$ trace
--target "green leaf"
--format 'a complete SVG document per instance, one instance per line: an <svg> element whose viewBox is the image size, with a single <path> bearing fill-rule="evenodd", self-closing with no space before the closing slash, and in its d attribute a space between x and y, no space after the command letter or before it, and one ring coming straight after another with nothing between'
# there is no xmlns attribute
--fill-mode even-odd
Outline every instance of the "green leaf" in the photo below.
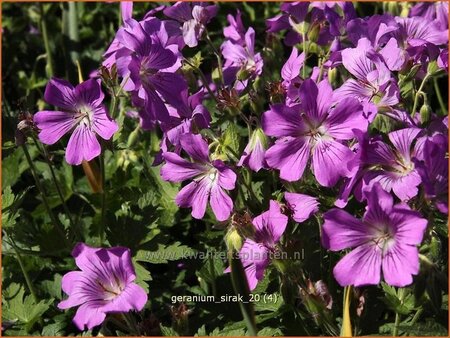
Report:
<svg viewBox="0 0 450 338"><path fill-rule="evenodd" d="M36 321L40 319L45 312L49 309L54 300L53 298L41 301L37 303L34 301L31 295L24 297L25 292L23 286L13 283L4 291L3 298L3 306L2 317L4 320L17 321L25 325L25 329L29 332Z"/></svg>
<svg viewBox="0 0 450 338"><path fill-rule="evenodd" d="M179 336L179 335L175 330L170 327L165 326L161 324L160 323L160 327L162 336Z"/></svg>
<svg viewBox="0 0 450 338"><path fill-rule="evenodd" d="M185 245L183 245L179 242L175 242L174 244L167 246L162 244L158 244L158 249L155 251L139 250L136 256L136 260L154 264L164 264L170 261L174 261L185 258L189 257L195 254L195 250Z"/></svg>
<svg viewBox="0 0 450 338"><path fill-rule="evenodd" d="M149 287L147 283L146 282L152 280L151 273L142 265L134 258L133 259L133 263L135 270L136 275L136 279L135 282L140 286L148 293L149 291Z"/></svg>

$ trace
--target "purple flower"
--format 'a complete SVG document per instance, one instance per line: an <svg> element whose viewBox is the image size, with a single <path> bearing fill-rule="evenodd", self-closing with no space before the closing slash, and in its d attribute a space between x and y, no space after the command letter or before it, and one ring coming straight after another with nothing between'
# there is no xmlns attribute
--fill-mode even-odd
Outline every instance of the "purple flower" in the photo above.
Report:
<svg viewBox="0 0 450 338"><path fill-rule="evenodd" d="M427 198L434 200L436 207L443 213L448 214L448 184L449 164L446 155L448 148L448 141L447 137L441 134L439 134L429 138L425 141L424 148L424 161L422 162L416 161L417 170L421 175Z"/></svg>
<svg viewBox="0 0 450 338"><path fill-rule="evenodd" d="M225 41L221 46L221 52L225 59L225 61L223 69L225 84L229 85L237 79L240 80L237 84L237 89L240 90L246 88L248 78L253 79L258 76L261 75L263 66L263 60L260 53L255 53L254 49L255 43L255 31L251 26L245 34L243 41L234 42L230 40Z"/></svg>
<svg viewBox="0 0 450 338"><path fill-rule="evenodd" d="M298 89L302 81L300 77L300 72L304 64L305 56L304 52L299 54L297 48L293 47L290 55L288 59L282 68L281 72L281 76L283 80L282 84L286 90L287 94L286 105L291 106L298 103L299 99L298 95L299 93Z"/></svg>
<svg viewBox="0 0 450 338"><path fill-rule="evenodd" d="M102 103L104 98L104 94L101 89L101 84L99 80L90 79L78 85L74 88L70 83L64 80L52 78L47 85L44 96L46 102L62 109L59 111L40 111L35 114L34 121L40 130L39 137L40 141L45 144L51 145L57 142L63 136L69 132L73 131L68 143L66 151L66 160L69 164L78 165L85 161L89 161L101 154L101 147L96 135L108 141L118 129L118 125L114 121L110 119L106 108Z"/></svg>
<svg viewBox="0 0 450 338"><path fill-rule="evenodd" d="M380 185L376 183L371 192L367 194L368 205L362 220L357 219L345 211L338 209L332 209L324 214L324 218L322 244L327 248L333 251L338 251L349 248L355 248L337 263L333 270L334 275L338 283L342 286L351 285L358 286L376 284L380 283L382 270L384 280L390 285L401 287L411 284L413 280L411 276L419 273L419 262L417 245L421 243L428 222L417 212L413 211L405 204L394 205L392 196L383 190Z"/></svg>
<svg viewBox="0 0 450 338"><path fill-rule="evenodd" d="M143 288L134 283L136 277L132 262L129 248L115 247L107 249L90 247L82 243L78 243L72 251L72 255L81 271L70 271L62 277L62 290L70 296L58 304L59 309L66 309L79 306L73 321L80 330L84 330L85 326L90 329L101 324L108 313L127 312L134 310L138 311L142 310L147 301L147 295Z"/></svg>
<svg viewBox="0 0 450 338"><path fill-rule="evenodd" d="M197 46L199 40L205 30L205 26L212 18L216 16L219 7L215 5L208 5L202 2L189 2L181 1L174 4L173 6L165 8L163 12L167 16L183 24L182 29L182 34L185 42L189 47L193 47Z"/></svg>
<svg viewBox="0 0 450 338"><path fill-rule="evenodd" d="M413 159L417 150L413 146L413 142L421 130L417 128L408 128L392 132L388 136L392 146L390 146L378 139L373 139L364 144L364 148L362 154L362 160L365 166L369 168L363 178L364 182L364 190L369 189L375 182L379 182L384 190L388 192L392 191L400 200L405 201L410 199L417 195L418 191L418 186L422 181L415 167Z"/></svg>
<svg viewBox="0 0 450 338"><path fill-rule="evenodd" d="M355 48L348 48L342 51L342 62L344 66L356 79L349 79L339 88L335 92L336 100L345 97L356 97L364 103L365 114L371 122L376 114L378 106L393 106L399 102L399 89L388 68L382 56L375 51L368 39L363 38L358 41L358 46Z"/></svg>
<svg viewBox="0 0 450 338"><path fill-rule="evenodd" d="M311 216L312 214L317 212L319 203L316 198L304 194L285 192L284 196L286 200L287 205L292 212L292 217L295 221L299 223L303 222Z"/></svg>
<svg viewBox="0 0 450 338"><path fill-rule="evenodd" d="M179 48L175 45L167 46L154 31L159 27L158 22L151 20L140 22L129 20L129 25L119 29L116 38L124 47L116 53L116 61L119 75L124 79L124 90L131 92L134 106L139 107L142 120L142 128L147 129L152 129L157 121L163 122L168 120L169 114L165 102L175 107L183 107L182 92L187 90L187 84L182 76L173 72L180 66L176 53Z"/></svg>
<svg viewBox="0 0 450 338"><path fill-rule="evenodd" d="M377 181L386 192L392 192L402 201L406 201L416 196L418 192L418 186L422 181L415 165L415 160L421 147L417 142L414 147L413 145L422 129L417 128L405 128L388 134L391 145L387 144L381 140L381 137L375 137L369 138L367 135L357 134L359 143L355 158L350 165L352 169L352 173L345 183L341 191L338 201L334 204L339 207L344 207L351 192L353 192L357 200L362 201L364 198L364 192L369 192Z"/></svg>
<svg viewBox="0 0 450 338"><path fill-rule="evenodd" d="M224 221L229 217L233 207L232 199L226 194L225 190L231 190L235 189L236 174L220 160L215 160L211 161L209 157L208 144L202 139L201 135L185 134L180 137L180 143L182 148L194 161L193 163L182 158L177 154L172 152L167 152L162 155L167 162L161 167L161 175L164 180L175 182L179 182L194 178L193 181L181 189L176 198L177 205L181 207L192 207L192 217L202 219L206 211L208 200L215 215L219 221Z"/></svg>
<svg viewBox="0 0 450 338"><path fill-rule="evenodd" d="M272 105L270 110L264 113L262 117L262 124L264 132L268 135L279 138L276 142L266 153L266 161L269 166L280 170L280 178L289 181L295 181L301 178L312 154L312 167L317 181L324 186L333 186L339 178L350 174L346 164L353 159L354 154L346 145L340 142L349 140L354 137L353 130L366 131L368 124L362 113L362 108L358 100L351 98L346 98L340 101L336 107L332 107L332 100L333 93L330 84L325 80L316 85L311 79L304 81L299 90L301 104L290 107L282 104Z"/></svg>
<svg viewBox="0 0 450 338"><path fill-rule="evenodd" d="M279 204L275 201L271 200L269 210L254 218L252 222L256 231L252 239L248 238L245 241L239 253L239 256L245 270L250 291L254 289L259 281L263 279L265 270L270 263L272 255L278 250L277 245L286 228L288 221L288 217L282 214ZM230 272L229 268L224 272Z"/></svg>
<svg viewBox="0 0 450 338"><path fill-rule="evenodd" d="M238 9L237 12L236 17L230 14L227 15L227 19L230 25L225 27L223 30L223 33L225 37L226 38L234 43L241 43L245 42L245 35L246 31L241 18L241 13Z"/></svg>
<svg viewBox="0 0 450 338"><path fill-rule="evenodd" d="M435 21L440 29L444 30L448 28L448 16L449 12L448 7L448 2L444 1L440 2L436 2L424 2L415 4L410 10L409 17L420 16L430 21L435 20Z"/></svg>
<svg viewBox="0 0 450 338"><path fill-rule="evenodd" d="M262 129L258 128L252 134L250 138L249 142L245 148L243 153L237 165L240 166L247 166L256 172L258 172L261 168L266 167L266 164L264 156L268 145L268 140Z"/></svg>

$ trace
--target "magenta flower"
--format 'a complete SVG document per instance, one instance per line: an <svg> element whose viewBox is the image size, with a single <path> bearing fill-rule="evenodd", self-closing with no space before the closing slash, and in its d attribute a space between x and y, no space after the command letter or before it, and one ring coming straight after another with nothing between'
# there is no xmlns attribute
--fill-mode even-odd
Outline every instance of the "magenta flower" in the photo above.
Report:
<svg viewBox="0 0 450 338"><path fill-rule="evenodd" d="M295 181L301 178L311 156L312 158L312 167L317 181L324 186L333 186L339 178L350 174L346 164L353 159L354 153L342 142L354 138L354 130L366 131L368 124L362 113L362 108L358 100L351 98L342 99L333 109L331 99L333 95L331 87L327 80L321 81L318 86L310 79L304 81L299 90L299 95L301 99L301 104L290 107L280 104L272 105L270 110L264 113L262 117L263 130L267 135L279 138L273 146L266 151L266 161L269 166L280 170L280 178L289 181Z"/></svg>
<svg viewBox="0 0 450 338"><path fill-rule="evenodd" d="M243 153L237 165L240 166L244 166L244 165L257 172L262 168L266 166L266 162L264 157L268 144L267 136L263 133L262 129L258 128L252 134L250 138L249 142L245 148Z"/></svg>
<svg viewBox="0 0 450 338"><path fill-rule="evenodd" d="M357 79L349 79L339 88L335 92L336 100L346 97L353 97L357 98L364 103L364 108L366 116L372 121L376 114L379 106L393 106L399 102L399 89L388 68L383 57L374 50L369 40L365 38L358 40L358 46L355 48L348 48L342 51L342 62L344 66Z"/></svg>
<svg viewBox="0 0 450 338"><path fill-rule="evenodd" d="M446 155L448 148L448 139L445 135L439 134L429 138L425 141L423 153L424 157L424 162L415 161L417 169L422 178L425 192L427 198L433 200L438 210L443 213L448 214L448 186L449 164Z"/></svg>
<svg viewBox="0 0 450 338"><path fill-rule="evenodd" d="M81 331L86 327L90 329L101 324L108 313L127 312L134 310L138 311L142 310L147 301L147 295L143 288L134 283L136 277L131 259L130 250L124 247L102 248L93 248L79 242L72 251L72 255L81 271L70 271L62 277L62 290L70 296L58 304L58 308L65 309L79 306L73 321Z"/></svg>
<svg viewBox="0 0 450 338"><path fill-rule="evenodd" d="M236 42L229 40L225 41L221 46L221 52L225 60L223 72L224 76L225 84L229 85L237 79L240 80L236 85L236 90L242 90L246 87L248 78L253 79L260 75L261 75L263 67L263 60L260 53L255 53L254 46L255 48L255 31L251 26L245 34L244 39Z"/></svg>
<svg viewBox="0 0 450 338"><path fill-rule="evenodd" d="M202 219L206 211L208 200L217 219L221 221L228 219L233 208L233 203L231 198L226 194L225 190L231 190L235 189L236 174L220 160L215 160L211 161L209 157L208 144L203 140L201 135L185 134L180 137L181 148L195 161L191 162L181 158L178 154L171 152L167 152L162 155L167 162L161 167L161 175L164 180L175 182L179 182L194 178L193 181L181 189L176 198L177 205L181 207L192 207L192 217Z"/></svg>
<svg viewBox="0 0 450 338"><path fill-rule="evenodd" d="M202 37L206 24L217 14L218 6L214 5L208 5L203 2L190 2L180 1L171 6L164 9L164 14L168 17L178 21L182 24L182 35L187 46L192 47L196 47L200 38Z"/></svg>
<svg viewBox="0 0 450 338"><path fill-rule="evenodd" d="M358 220L348 213L339 209L332 209L324 214L324 218L322 244L327 248L333 251L338 251L349 248L355 248L337 263L333 270L334 275L338 283L342 286L352 285L357 286L377 284L381 281L381 270L386 283L395 286L402 287L412 283L412 276L419 273L419 261L417 245L421 243L427 224L427 220L404 204L394 206L392 196L383 190L380 185L376 183L371 192L367 194L368 205L362 220Z"/></svg>
<svg viewBox="0 0 450 338"><path fill-rule="evenodd" d="M142 128L147 129L153 128L157 121L168 121L169 115L165 102L177 108L185 106L180 93L187 90L187 83L181 75L174 73L180 66L177 55L178 47L174 45L166 46L167 40L163 42L157 33L161 25L157 19L139 22L128 20L129 25L119 29L116 38L123 46L115 55L119 75L124 79L124 90L131 92L134 106L139 107L139 111L142 121Z"/></svg>
<svg viewBox="0 0 450 338"><path fill-rule="evenodd" d="M319 203L316 198L309 196L304 194L296 193L285 192L284 196L287 203L287 205L292 212L292 217L295 221L299 223L303 222L311 216L312 214L317 212L318 210Z"/></svg>
<svg viewBox="0 0 450 338"><path fill-rule="evenodd" d="M85 161L89 161L101 154L101 147L96 135L108 141L118 129L118 125L109 116L106 108L102 103L104 98L104 94L101 89L101 84L99 80L90 79L78 85L74 88L70 83L64 80L52 78L47 85L44 96L46 102L62 109L59 111L39 111L34 116L34 121L40 130L39 134L39 138L42 143L50 145L54 144L66 134L72 131L66 150L66 161L72 165L78 165Z"/></svg>
<svg viewBox="0 0 450 338"><path fill-rule="evenodd" d="M259 281L263 279L265 270L270 263L272 255L276 252L278 243L286 228L288 221L288 217L282 213L279 204L275 201L271 200L269 210L254 218L252 222L256 231L252 239L248 238L245 241L239 253L247 278L250 290L254 289ZM230 267L224 271L230 273Z"/></svg>

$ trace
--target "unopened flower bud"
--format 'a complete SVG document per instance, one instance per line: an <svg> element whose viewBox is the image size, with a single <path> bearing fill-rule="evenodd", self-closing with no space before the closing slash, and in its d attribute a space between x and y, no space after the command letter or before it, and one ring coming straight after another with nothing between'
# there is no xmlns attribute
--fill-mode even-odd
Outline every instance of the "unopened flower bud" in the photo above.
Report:
<svg viewBox="0 0 450 338"><path fill-rule="evenodd" d="M225 236L225 242L227 246L228 250L232 250L238 252L241 248L243 244L243 240L237 229L235 227L231 227L228 231Z"/></svg>
<svg viewBox="0 0 450 338"><path fill-rule="evenodd" d="M426 124L430 119L431 115L431 107L426 103L424 103L420 109L420 116L421 122L422 124Z"/></svg>
<svg viewBox="0 0 450 338"><path fill-rule="evenodd" d="M332 85L336 85L337 81L338 72L336 67L334 68L329 68L327 74L328 80Z"/></svg>
<svg viewBox="0 0 450 338"><path fill-rule="evenodd" d="M316 42L317 42L319 36L320 30L320 23L316 22L310 27L310 28L307 36L309 41Z"/></svg>

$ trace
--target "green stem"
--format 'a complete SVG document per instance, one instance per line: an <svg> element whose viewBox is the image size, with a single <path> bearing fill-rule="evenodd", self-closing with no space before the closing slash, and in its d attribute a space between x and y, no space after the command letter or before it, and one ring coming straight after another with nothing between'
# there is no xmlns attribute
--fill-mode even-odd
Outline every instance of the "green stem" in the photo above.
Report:
<svg viewBox="0 0 450 338"><path fill-rule="evenodd" d="M38 304L38 299L35 292L33 285L33 284L25 267L20 253L17 247L11 237L10 243L15 251L16 257L22 271L26 283L32 297L36 304L37 302Z"/></svg>
<svg viewBox="0 0 450 338"><path fill-rule="evenodd" d="M44 12L43 4L39 2L40 14L41 14L40 19L41 29L42 35L44 42L44 47L46 52L47 60L47 74L50 78L54 75L54 71L53 60L49 42L49 40L47 28L47 24L45 19L46 15Z"/></svg>
<svg viewBox="0 0 450 338"><path fill-rule="evenodd" d="M434 83L434 87L436 94L441 110L441 114L444 116L448 114L448 111L445 104L440 91L436 77L433 81Z"/></svg>
<svg viewBox="0 0 450 338"><path fill-rule="evenodd" d="M429 79L430 75L428 73L423 79L419 88L415 95L413 107L411 114L411 116L413 116L414 118L415 112L416 114L419 98L419 96L422 95L422 91L425 84L428 79Z"/></svg>
<svg viewBox="0 0 450 338"><path fill-rule="evenodd" d="M302 28L302 39L303 51L305 56L304 57L304 61L305 59L302 69L302 76L304 80L306 77L306 62L307 56L306 39L306 34L305 36L304 28Z"/></svg>
<svg viewBox="0 0 450 338"><path fill-rule="evenodd" d="M49 154L47 149L46 149L45 145L42 146L43 150L44 156L50 170L52 178L64 209L65 213L66 213L69 220L70 224L73 229L75 228L75 225L70 212L67 205L65 201L65 199L58 181L52 164L49 158ZM33 140L37 148L40 149L39 145L35 137L33 135Z"/></svg>
<svg viewBox="0 0 450 338"><path fill-rule="evenodd" d="M394 326L392 335L393 337L398 336L398 331L401 320L401 317L400 313L396 312ZM398 296L401 303L402 305L405 293L404 295L404 289L402 288L401 287L398 291Z"/></svg>
<svg viewBox="0 0 450 338"><path fill-rule="evenodd" d="M209 33L206 29L206 40L212 49L214 53L216 56L218 63L219 79L221 84L224 85L224 83L223 70L221 57L219 53L213 44L210 38Z"/></svg>
<svg viewBox="0 0 450 338"><path fill-rule="evenodd" d="M43 203L45 208L56 228L59 233L68 247L71 247L71 243L67 239L64 229L58 220L53 213L48 202L46 194L40 182L39 178L37 174L36 169L27 148L26 144L23 144L22 147L33 176L37 187L41 194Z"/></svg>
<svg viewBox="0 0 450 338"><path fill-rule="evenodd" d="M131 333L134 335L140 336L141 335L140 330L133 316L130 312L126 313L121 313L122 317L126 323Z"/></svg>
<svg viewBox="0 0 450 338"><path fill-rule="evenodd" d="M192 64L186 59L184 59L184 63L185 62L196 71L199 75L204 87L205 87L211 97L217 102L220 102L210 88L208 84L208 82L205 75L204 74L201 70L201 69L197 67Z"/></svg>

